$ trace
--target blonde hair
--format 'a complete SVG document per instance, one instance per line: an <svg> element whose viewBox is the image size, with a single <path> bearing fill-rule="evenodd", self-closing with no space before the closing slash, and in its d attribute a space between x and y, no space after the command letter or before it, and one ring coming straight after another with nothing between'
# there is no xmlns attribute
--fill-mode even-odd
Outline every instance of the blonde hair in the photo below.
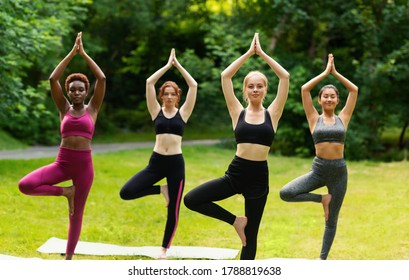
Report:
<svg viewBox="0 0 409 280"><path fill-rule="evenodd" d="M266 86L266 91L264 96L263 97L263 101L267 93L268 84L268 80L267 78L262 72L258 71L250 71L245 77L243 81L243 99L247 104L248 102L248 98L245 92L245 90L247 86L249 78L255 75L257 75L261 77L263 81L265 88Z"/></svg>

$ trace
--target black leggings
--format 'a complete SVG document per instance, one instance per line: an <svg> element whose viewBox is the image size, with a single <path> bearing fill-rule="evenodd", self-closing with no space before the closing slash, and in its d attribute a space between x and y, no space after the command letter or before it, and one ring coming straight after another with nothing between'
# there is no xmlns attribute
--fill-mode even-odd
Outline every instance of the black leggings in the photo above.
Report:
<svg viewBox="0 0 409 280"><path fill-rule="evenodd" d="M185 180L185 167L183 155L181 154L166 156L153 152L150 159L147 167L136 174L123 186L120 192L120 197L124 200L131 200L149 195L160 194L160 186L154 184L166 177L169 191L169 204L167 214L167 220L163 238L162 247L169 248L177 228L179 213L181 199L183 192Z"/></svg>
<svg viewBox="0 0 409 280"><path fill-rule="evenodd" d="M306 201L317 202L321 202L322 196L323 195L311 193L313 191L323 186L327 186L329 192L332 196L329 208L329 214L328 221L326 223L320 258L326 260L334 240L337 228L337 224L340 210L346 193L348 176L346 163L344 159L328 160L315 157L313 161L312 167L310 172L293 180L284 186L280 191L280 195L283 200L290 202L302 202Z"/></svg>
<svg viewBox="0 0 409 280"><path fill-rule="evenodd" d="M237 194L242 194L245 198L245 215L249 221L245 229L246 241L246 246L242 248L240 260L251 260L255 259L257 247L257 236L268 194L268 168L266 160L262 162L250 161L235 157L224 176L205 183L191 190L184 198L184 202L187 208L200 213L220 220L232 225L236 219L235 215L213 202L219 201Z"/></svg>

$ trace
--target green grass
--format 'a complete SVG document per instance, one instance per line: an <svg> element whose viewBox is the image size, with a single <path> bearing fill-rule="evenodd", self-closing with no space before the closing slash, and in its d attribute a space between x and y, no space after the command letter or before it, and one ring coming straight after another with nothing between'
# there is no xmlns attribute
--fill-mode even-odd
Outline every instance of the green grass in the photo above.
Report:
<svg viewBox="0 0 409 280"><path fill-rule="evenodd" d="M365 162L348 162L349 174L348 190L340 216L337 235L328 259L349 260L400 260L409 258L409 207L408 200L409 162L375 163ZM119 197L119 190L130 177L146 165L151 153L151 148L94 155L95 179L88 199L84 217L81 241L100 242L128 246L160 246L163 232L166 214L163 198L159 195L123 202ZM17 187L18 180L33 169L52 162L54 158L26 160L0 160L1 187L0 206L0 254L49 259L63 259L59 254L42 254L36 251L49 237L66 239L68 222L66 200L61 197L34 197L21 194ZM270 172L270 192L260 229L257 259L274 258L295 258L316 259L319 255L324 224L322 206L315 203L289 203L279 200L279 190L284 184L309 170L312 159L289 158L271 155L268 160ZM179 226L172 245L183 246L204 246L240 249L240 241L232 226L189 210L182 204ZM211 147L183 147L186 166L186 179L185 194L194 187L206 181L223 175L234 154L233 150ZM237 215L244 215L243 198L237 195L219 203ZM139 256L129 257L98 257L77 255L74 259L147 259ZM325 192L324 187L319 193Z"/></svg>

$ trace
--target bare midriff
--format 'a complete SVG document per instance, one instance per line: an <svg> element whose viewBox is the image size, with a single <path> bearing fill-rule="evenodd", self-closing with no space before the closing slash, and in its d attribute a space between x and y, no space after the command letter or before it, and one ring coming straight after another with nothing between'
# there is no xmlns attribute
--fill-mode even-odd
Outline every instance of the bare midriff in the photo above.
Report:
<svg viewBox="0 0 409 280"><path fill-rule="evenodd" d="M263 161L267 160L270 147L264 145L249 143L238 143L237 146L236 156L247 160L258 161Z"/></svg>
<svg viewBox="0 0 409 280"><path fill-rule="evenodd" d="M163 155L170 155L181 154L182 152L182 147L181 149L182 141L182 137L178 135L172 134L160 134L156 135L156 140L155 145L153 150L157 153Z"/></svg>
<svg viewBox="0 0 409 280"><path fill-rule="evenodd" d="M67 136L62 139L60 146L66 148L77 150L87 150L91 149L91 140L87 138L80 136Z"/></svg>
<svg viewBox="0 0 409 280"><path fill-rule="evenodd" d="M340 159L344 157L344 144L340 143L326 142L315 144L316 156L323 159L333 160L336 159Z"/></svg>

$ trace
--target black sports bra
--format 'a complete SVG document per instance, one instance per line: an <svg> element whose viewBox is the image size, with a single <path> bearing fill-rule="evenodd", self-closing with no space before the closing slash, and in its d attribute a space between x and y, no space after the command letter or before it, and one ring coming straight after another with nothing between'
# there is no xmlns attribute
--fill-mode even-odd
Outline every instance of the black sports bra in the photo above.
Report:
<svg viewBox="0 0 409 280"><path fill-rule="evenodd" d="M173 134L181 136L183 136L184 129L185 123L182 118L178 110L176 114L171 118L166 118L163 113L163 110L161 109L154 121L155 130L156 134Z"/></svg>
<svg viewBox="0 0 409 280"><path fill-rule="evenodd" d="M265 109L264 123L258 124L250 124L245 121L246 108L240 114L236 127L234 131L237 144L242 143L251 143L258 144L271 147L275 134L272 124L271 119L269 112Z"/></svg>

